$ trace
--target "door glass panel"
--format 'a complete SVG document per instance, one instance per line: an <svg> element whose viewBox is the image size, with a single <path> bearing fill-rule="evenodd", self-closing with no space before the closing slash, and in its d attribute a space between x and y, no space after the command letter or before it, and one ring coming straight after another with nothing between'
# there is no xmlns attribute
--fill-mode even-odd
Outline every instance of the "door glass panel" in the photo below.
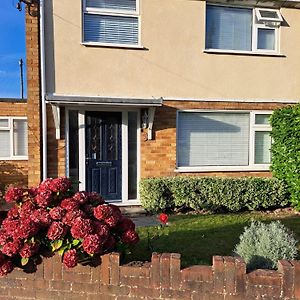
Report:
<svg viewBox="0 0 300 300"><path fill-rule="evenodd" d="M79 151L78 130L78 111L74 110L70 110L69 113L69 176L73 181L74 179L74 188L78 190L79 172Z"/></svg>
<svg viewBox="0 0 300 300"><path fill-rule="evenodd" d="M137 116L137 112L129 112L128 115L128 195L129 199L136 199L137 197Z"/></svg>
<svg viewBox="0 0 300 300"><path fill-rule="evenodd" d="M117 160L118 158L118 126L120 126L116 123L106 124L107 128L106 133L107 153L107 160Z"/></svg>

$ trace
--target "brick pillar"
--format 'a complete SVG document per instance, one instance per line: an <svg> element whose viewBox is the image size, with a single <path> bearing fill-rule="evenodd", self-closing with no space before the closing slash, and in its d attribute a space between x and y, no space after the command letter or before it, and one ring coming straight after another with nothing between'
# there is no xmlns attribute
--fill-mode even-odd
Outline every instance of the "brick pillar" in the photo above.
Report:
<svg viewBox="0 0 300 300"><path fill-rule="evenodd" d="M42 161L41 150L41 108L40 75L40 54L39 31L39 6L30 6L30 15L27 9L26 16L26 44L27 66L27 96L28 102L27 106L28 128L28 185L31 186L37 185L41 179L41 165Z"/></svg>

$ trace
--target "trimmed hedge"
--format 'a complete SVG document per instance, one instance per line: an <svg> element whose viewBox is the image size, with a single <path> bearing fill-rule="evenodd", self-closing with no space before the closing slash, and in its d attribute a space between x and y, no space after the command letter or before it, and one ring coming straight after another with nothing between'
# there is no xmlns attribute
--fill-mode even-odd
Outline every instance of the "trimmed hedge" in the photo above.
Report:
<svg viewBox="0 0 300 300"><path fill-rule="evenodd" d="M300 211L300 104L297 105L285 107L274 111L271 117L271 122L272 130L271 135L273 139L272 148L271 147L272 155L271 169L274 176L285 181L291 194L291 200L293 205Z"/></svg>
<svg viewBox="0 0 300 300"><path fill-rule="evenodd" d="M289 194L283 181L273 178L262 178L254 177L234 178L212 177L178 177L164 177L158 178L142 179L140 185L140 191L141 203L146 210L152 213L180 208L188 208L196 210L204 209L214 211L226 211L235 212L243 210L253 210L282 207L289 205Z"/></svg>

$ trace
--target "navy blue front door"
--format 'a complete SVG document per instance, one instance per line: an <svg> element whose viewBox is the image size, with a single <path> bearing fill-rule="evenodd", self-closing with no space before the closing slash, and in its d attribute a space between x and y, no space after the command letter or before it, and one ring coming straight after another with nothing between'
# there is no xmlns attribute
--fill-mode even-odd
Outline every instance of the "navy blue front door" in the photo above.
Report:
<svg viewBox="0 0 300 300"><path fill-rule="evenodd" d="M121 134L122 114L119 112L86 112L86 186L88 191L94 191L100 193L106 200L114 200L121 199L121 178L122 162L121 157L122 141Z"/></svg>

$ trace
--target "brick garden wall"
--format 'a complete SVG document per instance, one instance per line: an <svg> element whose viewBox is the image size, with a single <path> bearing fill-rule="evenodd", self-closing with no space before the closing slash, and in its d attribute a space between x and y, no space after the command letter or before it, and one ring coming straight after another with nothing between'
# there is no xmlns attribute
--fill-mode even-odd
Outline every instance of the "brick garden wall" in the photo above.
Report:
<svg viewBox="0 0 300 300"><path fill-rule="evenodd" d="M99 300L144 299L166 299L215 300L224 299L233 300L270 299L274 300L281 299L300 299L300 261L279 261L279 271L257 270L247 274L244 261L238 258L217 256L213 257L213 266L194 266L180 270L180 254L153 254L151 263L145 263L141 266L127 265L120 265L119 253L113 253L102 257L102 264L97 268L79 266L73 269L67 270L62 266L59 255L45 260L38 268L37 273L27 274L19 270L15 270L6 277L0 279L0 299L79 299L90 300L95 299Z"/></svg>
<svg viewBox="0 0 300 300"><path fill-rule="evenodd" d="M28 162L27 160L0 160L0 190L4 189L5 186L11 184L25 186L27 186ZM0 117L22 117L27 115L27 104L25 100L18 100L0 99Z"/></svg>
<svg viewBox="0 0 300 300"><path fill-rule="evenodd" d="M174 172L176 165L176 114L177 110L192 109L204 109L227 110L272 110L284 106L284 104L274 103L253 103L231 102L199 102L177 101L164 101L163 106L156 109L153 128L153 140L149 140L145 141L144 137L146 132L142 132L141 153L141 174L142 178L165 176L187 175L214 176L271 176L270 172L212 172L190 173L178 173Z"/></svg>

